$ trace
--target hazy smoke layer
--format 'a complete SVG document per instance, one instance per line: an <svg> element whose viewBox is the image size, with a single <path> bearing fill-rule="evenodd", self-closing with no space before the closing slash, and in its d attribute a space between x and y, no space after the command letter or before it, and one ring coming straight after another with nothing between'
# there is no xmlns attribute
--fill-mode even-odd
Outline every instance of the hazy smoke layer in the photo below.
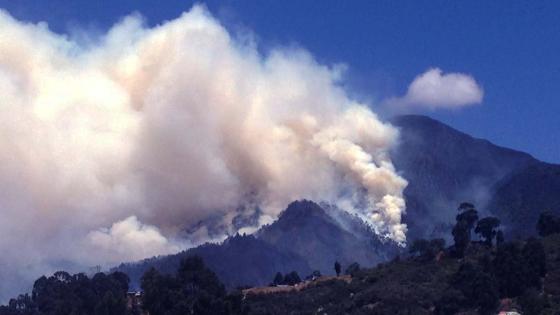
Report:
<svg viewBox="0 0 560 315"><path fill-rule="evenodd" d="M310 55L302 51L277 49L262 57L251 41L235 39L202 8L196 7L177 19L154 28L146 28L139 16L126 17L101 38L79 44L70 38L51 33L45 25L21 23L0 10L0 249L0 295L6 295L7 285L22 277L30 277L63 266L87 266L117 262L173 252L189 244L179 240L189 226L195 242L210 237L204 223L192 229L197 222L218 221L224 234L254 228L256 218L257 225L272 221L289 202L301 198L330 202L358 215L372 225L379 234L400 242L405 241L406 226L400 223L405 206L401 195L406 183L395 171L387 153L397 137L397 130L381 121L365 106L350 99L338 85L340 71L316 63Z"/></svg>

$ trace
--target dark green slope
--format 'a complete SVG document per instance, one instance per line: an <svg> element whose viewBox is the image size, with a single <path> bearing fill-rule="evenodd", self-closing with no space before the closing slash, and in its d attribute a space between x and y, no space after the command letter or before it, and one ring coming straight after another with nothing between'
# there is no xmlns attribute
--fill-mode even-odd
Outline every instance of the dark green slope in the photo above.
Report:
<svg viewBox="0 0 560 315"><path fill-rule="evenodd" d="M521 260L524 267L531 266L521 255L525 255L522 249L529 241L505 244L499 249L476 243L471 244L466 256L461 259L454 258L447 253L443 253L432 259L422 259L415 257L396 259L373 268L360 270L353 275L350 282L339 280L332 280L309 285L304 290L269 294L258 294L248 293L243 301L247 314L255 315L296 314L372 314L378 315L433 314L449 315L456 314L497 314L499 310L516 310L523 314L560 314L560 233L532 241L544 245L545 260L547 271L537 289L525 284L523 291L515 295L508 295L499 275L514 283L518 281L517 276L524 273L519 269L509 275L501 272L503 263L506 267L511 263L517 266ZM500 259L511 245L517 247L519 255L510 256L506 259Z"/></svg>
<svg viewBox="0 0 560 315"><path fill-rule="evenodd" d="M334 273L333 264L337 260L344 265L348 265L353 262L357 262L365 266L372 266L379 262L384 261L390 256L390 252L395 248L395 244L383 244L377 240L372 231L361 230L354 225L352 231L343 229L340 224L357 224L356 220L349 216L345 217L338 217L338 221L334 219L323 208L314 202L304 200L291 203L281 215L278 220L271 225L263 228L256 234L258 238L283 251L293 253L304 258L312 269L321 271L324 275Z"/></svg>
<svg viewBox="0 0 560 315"><path fill-rule="evenodd" d="M248 285L252 286L269 284L276 272L286 273L295 270L305 275L310 274L311 270L306 261L293 253L279 250L252 236L243 236L237 235L228 239L221 244L207 244L173 255L151 258L140 262L123 264L114 269L128 274L131 279L131 287L139 289L140 279L146 270L153 266L161 272L169 274L175 274L182 259L189 256L197 255L202 257L208 267L217 274L221 281L229 288Z"/></svg>

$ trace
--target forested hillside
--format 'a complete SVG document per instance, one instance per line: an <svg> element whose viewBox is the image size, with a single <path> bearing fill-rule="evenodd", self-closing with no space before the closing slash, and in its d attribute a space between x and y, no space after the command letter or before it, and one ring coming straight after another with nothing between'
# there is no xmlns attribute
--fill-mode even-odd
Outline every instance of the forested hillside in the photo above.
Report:
<svg viewBox="0 0 560 315"><path fill-rule="evenodd" d="M8 305L0 307L0 315L122 314L127 315L144 313L165 315L194 314L457 314L494 314L498 311L516 311L522 314L545 314L556 315L560 310L560 218L550 213L541 214L536 229L541 237L509 242L504 240L499 219L492 217L480 217L472 204L463 202L458 209L452 234L453 244L447 247L442 239L419 239L411 243L406 254L372 268L361 268L357 263L346 266L333 262L333 269L337 274L345 270L346 277L322 277L317 271L303 283L297 272L270 275L271 287L246 290L227 290L213 271L207 267L199 256L190 256L182 260L176 274L163 274L152 268L145 272L141 281L143 293L139 304L130 303L130 299L125 299L128 280L123 273L98 274L91 279L83 275L71 275L61 272L37 280L30 295L23 295L10 301Z"/></svg>

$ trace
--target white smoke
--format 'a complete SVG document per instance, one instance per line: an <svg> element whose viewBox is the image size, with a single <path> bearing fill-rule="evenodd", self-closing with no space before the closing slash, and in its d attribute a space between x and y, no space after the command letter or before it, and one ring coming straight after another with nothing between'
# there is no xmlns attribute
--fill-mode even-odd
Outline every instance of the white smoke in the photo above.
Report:
<svg viewBox="0 0 560 315"><path fill-rule="evenodd" d="M103 36L81 45L71 38L50 32L45 24L25 24L0 11L0 246L0 279L13 279L0 282L0 296L11 294L5 286L20 278L34 279L40 274L66 265L87 266L136 259L144 256L169 253L209 237L204 223L192 233L201 239L181 241L185 228L207 220L219 221L224 234L255 228L233 224L237 217L256 217L258 224L270 223L289 202L302 198L332 203L363 218L381 235L399 242L405 242L406 226L400 222L405 206L402 195L406 182L396 173L388 154L398 135L397 130L381 121L364 105L350 99L340 85L340 68L317 64L309 54L300 50L275 49L265 56L259 54L254 43L234 38L200 6L176 19L153 28L145 27L140 16L128 16Z"/></svg>
<svg viewBox="0 0 560 315"><path fill-rule="evenodd" d="M115 258L124 257L135 260L140 260L144 258L162 254L171 254L179 251L180 247L176 244L171 244L156 228L142 224L134 215L121 221L114 223L109 229L105 228L90 232L88 235L89 242L98 254L108 255L102 260L106 262L114 262Z"/></svg>

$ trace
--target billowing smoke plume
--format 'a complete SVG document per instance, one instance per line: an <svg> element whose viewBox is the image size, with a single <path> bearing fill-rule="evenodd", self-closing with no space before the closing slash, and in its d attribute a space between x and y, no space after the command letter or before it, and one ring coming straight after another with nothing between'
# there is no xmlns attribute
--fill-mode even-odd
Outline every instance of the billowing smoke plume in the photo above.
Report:
<svg viewBox="0 0 560 315"><path fill-rule="evenodd" d="M62 266L88 266L111 263L174 252L194 242L213 237L204 222L218 222L224 235L271 222L290 201L303 198L332 203L363 218L381 235L399 242L405 242L406 226L400 222L405 206L401 193L407 182L396 173L388 154L398 135L396 129L382 122L367 107L350 99L338 83L340 79L340 69L317 64L304 50L276 49L263 57L252 42L234 38L200 6L177 19L149 29L138 16L127 17L100 38L77 42L71 38L50 32L45 24L25 24L0 11L0 212L0 293L6 295L5 285L25 275L30 278ZM193 238L182 241L189 230Z"/></svg>

